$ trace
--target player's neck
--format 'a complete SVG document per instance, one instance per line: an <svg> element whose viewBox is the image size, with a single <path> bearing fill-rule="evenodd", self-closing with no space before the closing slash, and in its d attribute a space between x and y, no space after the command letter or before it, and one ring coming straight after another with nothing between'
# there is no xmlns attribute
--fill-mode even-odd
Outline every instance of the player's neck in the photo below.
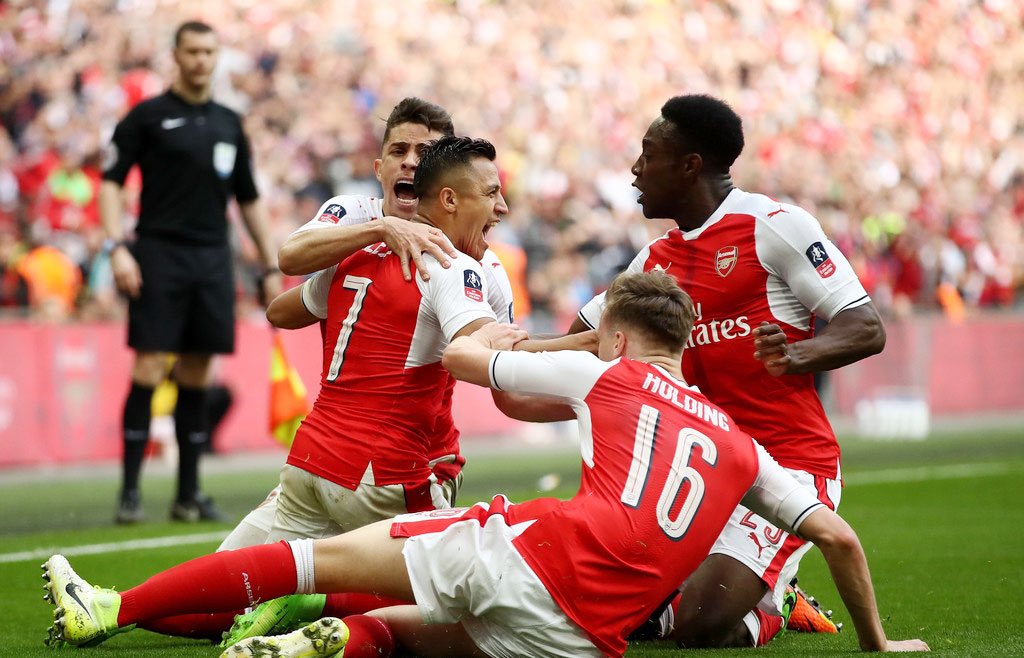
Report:
<svg viewBox="0 0 1024 658"><path fill-rule="evenodd" d="M728 172L719 175L707 178L695 191L686 207L675 219L678 227L684 232L694 230L701 227L721 205L734 187Z"/></svg>
<svg viewBox="0 0 1024 658"><path fill-rule="evenodd" d="M198 87L189 85L179 77L171 86L172 92L190 104L197 105L205 103L209 101L211 97L211 89L209 85L205 85Z"/></svg>
<svg viewBox="0 0 1024 658"><path fill-rule="evenodd" d="M636 357L636 360L658 366L680 382L686 383L681 370L680 361L679 357L657 354L653 355L647 355Z"/></svg>
<svg viewBox="0 0 1024 658"><path fill-rule="evenodd" d="M409 220L413 222L425 224L432 226L436 228L442 228L438 223L434 221L428 216L419 212L418 212Z"/></svg>
<svg viewBox="0 0 1024 658"><path fill-rule="evenodd" d="M633 335L632 339L627 339L620 356L658 366L680 381L685 382L681 369L681 358L682 352L672 352L657 345L653 345Z"/></svg>

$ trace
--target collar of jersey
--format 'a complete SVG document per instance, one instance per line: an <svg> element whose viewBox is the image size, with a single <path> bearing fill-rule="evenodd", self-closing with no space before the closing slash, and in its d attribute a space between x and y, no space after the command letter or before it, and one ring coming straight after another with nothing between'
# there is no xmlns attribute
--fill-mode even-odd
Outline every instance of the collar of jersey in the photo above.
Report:
<svg viewBox="0 0 1024 658"><path fill-rule="evenodd" d="M740 198L748 194L737 188L734 187L718 207L701 226L690 231L684 232L680 231L681 236L684 240L688 241L697 239L706 230L720 221L725 215L729 214L729 209L738 203Z"/></svg>
<svg viewBox="0 0 1024 658"><path fill-rule="evenodd" d="M690 385L684 381L677 378L662 367L654 363L646 362L647 364L656 369L661 373L669 380L681 387L695 392L700 393L700 389L694 385Z"/></svg>
<svg viewBox="0 0 1024 658"><path fill-rule="evenodd" d="M177 103L186 108L191 108L202 109L208 107L213 101L211 97L202 103L195 104L190 102L184 98L175 93L173 89L168 88L166 94Z"/></svg>

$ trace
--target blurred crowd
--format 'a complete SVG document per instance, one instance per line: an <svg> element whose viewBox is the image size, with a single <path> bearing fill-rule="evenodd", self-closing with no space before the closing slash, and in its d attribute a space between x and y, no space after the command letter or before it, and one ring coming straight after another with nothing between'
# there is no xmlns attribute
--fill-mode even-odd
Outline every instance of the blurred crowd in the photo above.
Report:
<svg viewBox="0 0 1024 658"><path fill-rule="evenodd" d="M173 77L172 33L183 20L200 19L213 25L223 41L213 98L241 112L254 148L259 187L280 242L333 194L379 192L371 164L378 153L384 117L403 96L417 95L450 109L458 132L488 138L496 144L511 213L494 235L521 297L518 312L534 329L564 329L582 304L669 223L643 221L628 173L646 128L666 99L681 93L708 93L726 99L743 118L747 145L732 171L736 185L808 208L851 261L880 308L898 318L923 308L965 314L981 307L1019 307L1024 286L1024 100L1024 5L1014 0L836 0L810 3L797 0L584 0L326 1L15 0L0 4L0 302L4 309L54 320L116 317L124 311L110 277L96 205L102 154L117 121L138 101L163 91ZM251 245L239 242L240 304L252 306Z"/></svg>

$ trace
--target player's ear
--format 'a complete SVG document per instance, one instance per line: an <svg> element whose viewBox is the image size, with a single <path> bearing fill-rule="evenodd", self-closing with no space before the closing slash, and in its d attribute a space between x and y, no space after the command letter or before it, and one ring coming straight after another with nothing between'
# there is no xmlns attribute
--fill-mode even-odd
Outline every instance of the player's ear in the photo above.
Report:
<svg viewBox="0 0 1024 658"><path fill-rule="evenodd" d="M444 187L439 194L439 201L442 207L449 213L453 213L457 210L458 200L456 192L451 187Z"/></svg>
<svg viewBox="0 0 1024 658"><path fill-rule="evenodd" d="M702 156L695 152L686 154L680 157L680 166L678 170L684 179L692 179L698 177L701 173L703 169L703 161Z"/></svg>
<svg viewBox="0 0 1024 658"><path fill-rule="evenodd" d="M615 331L612 359L621 357L625 355L628 339L627 335L621 331Z"/></svg>
<svg viewBox="0 0 1024 658"><path fill-rule="evenodd" d="M382 183L381 175L382 159L379 158L374 160L374 164L373 166L375 175L378 181Z"/></svg>

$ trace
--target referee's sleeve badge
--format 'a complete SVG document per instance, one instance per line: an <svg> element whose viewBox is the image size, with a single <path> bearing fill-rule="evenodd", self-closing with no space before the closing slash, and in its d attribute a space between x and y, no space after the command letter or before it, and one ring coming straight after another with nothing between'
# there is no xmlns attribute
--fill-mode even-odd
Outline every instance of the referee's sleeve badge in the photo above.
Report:
<svg viewBox="0 0 1024 658"><path fill-rule="evenodd" d="M215 170L222 179L226 179L230 177L233 172L237 153L237 146L226 142L218 142L214 145L213 154L213 165Z"/></svg>

